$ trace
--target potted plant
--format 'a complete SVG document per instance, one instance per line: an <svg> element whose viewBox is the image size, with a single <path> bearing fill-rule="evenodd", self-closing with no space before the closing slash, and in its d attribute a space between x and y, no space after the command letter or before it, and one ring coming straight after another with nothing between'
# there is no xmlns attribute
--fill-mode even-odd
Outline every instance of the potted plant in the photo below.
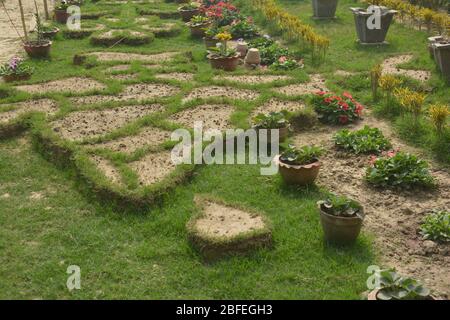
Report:
<svg viewBox="0 0 450 320"><path fill-rule="evenodd" d="M0 75L5 82L11 82L24 80L28 80L34 72L34 69L23 61L24 60L18 57L13 57L9 62L0 67Z"/></svg>
<svg viewBox="0 0 450 320"><path fill-rule="evenodd" d="M372 10L368 10L360 8L350 8L354 15L355 24L358 37L361 44L384 44L387 33L394 16L398 12L395 10L391 10L385 7L379 6L371 6ZM380 13L380 25L376 27L376 24L372 25L368 21L370 18L376 22L377 19L373 19L374 15L377 15L376 11Z"/></svg>
<svg viewBox="0 0 450 320"><path fill-rule="evenodd" d="M433 50L435 54L435 60L438 65L441 72L447 82L450 83L450 42L447 38L443 40L439 41L432 44Z"/></svg>
<svg viewBox="0 0 450 320"><path fill-rule="evenodd" d="M43 24L41 30L43 38L48 39L53 39L60 30L60 29L55 26ZM31 31L34 32L36 32L36 30Z"/></svg>
<svg viewBox="0 0 450 320"><path fill-rule="evenodd" d="M284 181L289 184L304 185L313 183L317 178L321 164L320 165L319 158L323 152L322 148L315 146L305 146L299 149L298 149L291 145L289 145L287 149L278 156L274 158L279 167L280 173Z"/></svg>
<svg viewBox="0 0 450 320"><path fill-rule="evenodd" d="M203 38L206 49L214 48L218 42L215 36L221 32L224 31L223 28L219 28L214 24L205 30L204 36Z"/></svg>
<svg viewBox="0 0 450 320"><path fill-rule="evenodd" d="M35 58L40 58L49 56L52 43L50 40L44 38L43 31L43 27L38 13L35 14L36 20L36 40L26 40L23 44L25 50L30 57Z"/></svg>
<svg viewBox="0 0 450 320"><path fill-rule="evenodd" d="M395 269L387 269L383 270L375 271L375 278L376 288L368 294L368 300L436 300L431 294L429 289L420 284L419 282L414 279L401 276L397 273Z"/></svg>
<svg viewBox="0 0 450 320"><path fill-rule="evenodd" d="M285 141L288 136L289 132L289 123L286 118L287 114L286 110L281 112L273 112L266 114L261 113L257 115L254 119L254 127L256 130L265 129L267 130L267 142L271 142L271 130L275 129L279 129L279 142Z"/></svg>
<svg viewBox="0 0 450 320"><path fill-rule="evenodd" d="M240 56L235 49L228 48L227 42L233 37L228 32L224 32L216 35L216 39L220 42L217 43L215 48L211 48L209 53L207 57L210 61L211 65L214 69L221 69L227 71L235 71L239 63L239 58Z"/></svg>
<svg viewBox="0 0 450 320"><path fill-rule="evenodd" d="M179 7L178 10L184 22L188 22L195 16L200 14L200 10L199 3L193 2L189 2L191 3L183 4L185 5Z"/></svg>
<svg viewBox="0 0 450 320"><path fill-rule="evenodd" d="M320 212L320 218L326 242L343 245L355 242L360 232L364 216L364 211L361 205L355 201L344 197L332 194L325 200L319 201L318 205Z"/></svg>
<svg viewBox="0 0 450 320"><path fill-rule="evenodd" d="M200 38L205 36L205 30L209 27L211 26L212 22L208 17L200 16L201 15L196 15L187 23L185 24L190 28L192 37L200 37Z"/></svg>
<svg viewBox="0 0 450 320"><path fill-rule="evenodd" d="M338 0L312 0L313 10L313 18L320 19L335 18L335 14L338 2Z"/></svg>
<svg viewBox="0 0 450 320"><path fill-rule="evenodd" d="M65 24L66 24L69 17L70 16L68 12L67 13L67 9L70 5L68 1L66 0L60 0L60 2L56 4L54 9L55 19L58 23Z"/></svg>

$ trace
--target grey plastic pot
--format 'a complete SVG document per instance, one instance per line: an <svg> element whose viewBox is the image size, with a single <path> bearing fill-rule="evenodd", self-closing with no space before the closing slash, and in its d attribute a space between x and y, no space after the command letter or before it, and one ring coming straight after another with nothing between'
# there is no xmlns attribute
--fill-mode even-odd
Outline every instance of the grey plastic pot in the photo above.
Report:
<svg viewBox="0 0 450 320"><path fill-rule="evenodd" d="M380 22L380 28L369 29L367 21L372 17L373 13L361 8L350 8L354 15L355 24L356 30L359 40L360 44L381 44L385 43L385 39L390 26L394 16L398 12L395 10L390 10L385 7L380 7L381 11Z"/></svg>
<svg viewBox="0 0 450 320"><path fill-rule="evenodd" d="M434 36L428 38L428 47L430 55L431 58L435 60L436 60L435 51L435 49L433 45L434 43L441 42L445 40L443 36Z"/></svg>
<svg viewBox="0 0 450 320"><path fill-rule="evenodd" d="M312 0L313 12L313 18L322 19L331 18L335 18L336 8L337 8L338 0Z"/></svg>
<svg viewBox="0 0 450 320"><path fill-rule="evenodd" d="M450 83L450 42L442 43L444 42L437 42L433 44L432 44L435 55L435 59L438 66L443 76L449 85Z"/></svg>

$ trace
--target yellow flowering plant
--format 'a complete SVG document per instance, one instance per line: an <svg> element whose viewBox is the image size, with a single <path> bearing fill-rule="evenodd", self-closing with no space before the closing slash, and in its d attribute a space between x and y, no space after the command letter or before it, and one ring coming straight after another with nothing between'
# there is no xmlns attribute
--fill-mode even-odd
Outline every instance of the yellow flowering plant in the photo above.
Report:
<svg viewBox="0 0 450 320"><path fill-rule="evenodd" d="M450 111L448 106L447 105L439 104L434 104L429 107L429 115L433 124L435 127L438 134L438 135L442 135L445 129L448 117L450 116Z"/></svg>

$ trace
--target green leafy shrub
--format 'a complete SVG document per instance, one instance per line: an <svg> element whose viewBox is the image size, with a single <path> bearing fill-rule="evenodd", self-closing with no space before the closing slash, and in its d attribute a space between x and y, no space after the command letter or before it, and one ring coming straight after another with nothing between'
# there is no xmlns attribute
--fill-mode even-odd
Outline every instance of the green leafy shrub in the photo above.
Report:
<svg viewBox="0 0 450 320"><path fill-rule="evenodd" d="M421 226L421 233L425 239L430 240L441 242L450 242L450 211L437 211L427 216L426 216Z"/></svg>
<svg viewBox="0 0 450 320"><path fill-rule="evenodd" d="M377 299L382 300L422 300L430 298L430 290L426 288L419 283L415 279L399 276L401 275L397 274L395 269L387 269L383 270L380 270L375 273L376 284L377 282L379 291L377 295Z"/></svg>
<svg viewBox="0 0 450 320"><path fill-rule="evenodd" d="M258 38L250 42L249 45L250 48L255 48L259 49L261 58L261 65L271 65L277 62L282 57L289 57L290 53L288 49L282 47L276 43L273 39L268 36L263 36L265 37Z"/></svg>
<svg viewBox="0 0 450 320"><path fill-rule="evenodd" d="M315 146L304 146L298 150L294 145L289 145L287 149L281 154L280 159L283 163L286 163L292 165L305 165L313 163L318 161L319 157L323 154L323 149L319 147Z"/></svg>
<svg viewBox="0 0 450 320"><path fill-rule="evenodd" d="M374 156L371 161L373 166L368 167L366 174L366 180L375 186L386 187L390 186L412 188L410 187L432 187L434 184L434 179L430 174L427 162L418 158L414 155L402 152L391 151L378 158Z"/></svg>
<svg viewBox="0 0 450 320"><path fill-rule="evenodd" d="M319 206L321 210L326 213L334 216L345 217L353 217L357 216L361 218L364 218L362 207L359 203L353 200L347 198L343 196L338 196L331 193L326 200L317 201Z"/></svg>
<svg viewBox="0 0 450 320"><path fill-rule="evenodd" d="M288 120L286 118L287 112L285 111L281 111L283 112L272 112L268 114L263 114L261 113L257 115L254 119L255 127L259 129L279 129L287 127L289 124Z"/></svg>
<svg viewBox="0 0 450 320"><path fill-rule="evenodd" d="M19 57L12 57L9 62L4 64L5 65L0 66L0 76L25 76L33 74L34 70L34 68L32 67Z"/></svg>
<svg viewBox="0 0 450 320"><path fill-rule="evenodd" d="M368 153L374 153L378 154L385 150L390 149L392 145L384 136L381 131L377 128L372 128L366 125L363 129L356 131L350 131L346 129L341 130L335 135L333 139L337 147L357 154Z"/></svg>

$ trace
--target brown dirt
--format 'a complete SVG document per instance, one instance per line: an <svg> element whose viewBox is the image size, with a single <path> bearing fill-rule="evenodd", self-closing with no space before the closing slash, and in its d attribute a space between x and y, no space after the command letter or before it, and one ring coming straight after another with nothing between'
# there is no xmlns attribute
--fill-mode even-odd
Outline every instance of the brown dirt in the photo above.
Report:
<svg viewBox="0 0 450 320"><path fill-rule="evenodd" d="M121 65L117 65L107 68L105 71L109 73L113 72L122 71L128 71L130 69L131 65L127 64L119 64Z"/></svg>
<svg viewBox="0 0 450 320"><path fill-rule="evenodd" d="M401 69L396 66L410 61L414 57L411 55L400 55L398 56L392 57L385 60L382 64L383 74L387 74L402 75L407 76L414 79L422 81L427 81L431 76L431 72L423 70L411 70Z"/></svg>
<svg viewBox="0 0 450 320"><path fill-rule="evenodd" d="M231 115L234 111L233 107L228 105L202 105L194 108L184 110L173 115L168 119L188 128L194 128L194 121L203 121L203 130L214 129L224 130L232 127L229 120Z"/></svg>
<svg viewBox="0 0 450 320"><path fill-rule="evenodd" d="M285 110L290 112L294 112L304 108L305 106L306 105L302 102L298 101L285 101L276 99L272 99L268 101L268 102L254 110L252 113L252 116L255 116L260 113L264 113L266 114L272 112L279 112Z"/></svg>
<svg viewBox="0 0 450 320"><path fill-rule="evenodd" d="M115 80L122 81L134 80L138 78L139 76L140 75L133 73L129 73L131 74L121 74L111 75L110 78Z"/></svg>
<svg viewBox="0 0 450 320"><path fill-rule="evenodd" d="M159 79L163 79L174 80L183 82L184 81L193 81L194 77L194 74L189 73L185 73L176 72L172 73L165 73L156 75L155 78Z"/></svg>
<svg viewBox="0 0 450 320"><path fill-rule="evenodd" d="M126 62L139 61L147 63L158 63L165 62L171 60L175 56L179 54L178 52L168 52L157 54L148 55L142 54L131 53L111 52L94 52L88 54L91 55L96 56L97 59L102 62L111 61L119 61Z"/></svg>
<svg viewBox="0 0 450 320"><path fill-rule="evenodd" d="M59 110L56 104L53 100L45 99L41 99L39 100L32 100L24 102L16 103L14 104L0 105L0 123L5 123L25 113L33 111L43 112L49 115L55 114ZM4 107L14 107L14 109L6 112L1 112Z"/></svg>
<svg viewBox="0 0 450 320"><path fill-rule="evenodd" d="M137 173L141 185L150 185L161 181L175 169L175 165L172 163L170 150L157 153L151 153L147 155L143 158L137 161L130 163L130 167Z"/></svg>
<svg viewBox="0 0 450 320"><path fill-rule="evenodd" d="M37 93L50 92L62 92L79 93L96 90L102 90L106 88L105 85L95 80L87 78L73 77L74 78L69 78L36 84L16 86L17 89L33 94Z"/></svg>
<svg viewBox="0 0 450 320"><path fill-rule="evenodd" d="M263 220L260 216L231 207L222 205L214 202L209 201L204 204L204 217L202 217L195 222L195 227L200 233L212 238L216 237L219 238L231 238L253 231L265 228L265 224Z"/></svg>
<svg viewBox="0 0 450 320"><path fill-rule="evenodd" d="M112 182L117 184L121 184L122 180L121 174L120 173L110 161L101 157L96 155L92 155L90 158L95 164L99 170L101 172Z"/></svg>
<svg viewBox="0 0 450 320"><path fill-rule="evenodd" d="M111 109L82 111L74 112L62 119L53 122L52 124L53 130L59 134L62 138L75 141L84 139L98 137L121 127L128 123L152 113L161 111L165 108L160 105L140 105L136 106L128 106Z"/></svg>
<svg viewBox="0 0 450 320"><path fill-rule="evenodd" d="M113 151L126 153L130 154L141 148L148 146L155 146L159 145L165 141L170 138L171 132L163 130L153 127L145 127L137 134L133 136L128 136L120 138L114 140L93 145L88 145L87 148L90 149L97 148L101 148L108 149Z"/></svg>
<svg viewBox="0 0 450 320"><path fill-rule="evenodd" d="M179 88L165 84L151 84L141 83L127 86L122 93L114 96L106 96L98 95L82 97L72 98L71 102L78 105L91 104L95 104L114 101L119 102L133 100L142 101L157 98L165 97L173 95L179 92Z"/></svg>
<svg viewBox="0 0 450 320"><path fill-rule="evenodd" d="M375 235L376 243L384 266L394 267L401 273L417 278L433 289L445 296L450 294L450 245L435 245L431 246L426 242L422 241L418 233L419 225L425 215L435 209L450 209L450 175L430 160L432 174L438 182L439 188L435 191L401 191L381 190L371 187L364 182L365 169L368 164L369 156L346 155L335 150L331 141L332 136L339 128L326 127L319 130L302 133L293 137L294 145L323 144L329 152L321 159L323 164L318 183L333 192L351 197L363 204L367 215L363 228ZM366 124L381 129L385 136L389 137L395 148L399 148L412 153L417 153L415 149L407 146L400 141L391 130L388 124L369 115L366 119L357 125L353 125L354 129L359 129Z"/></svg>
<svg viewBox="0 0 450 320"><path fill-rule="evenodd" d="M277 91L276 92L290 96L296 96L314 93L319 90L327 91L325 84L325 80L322 76L317 74L312 74L314 75L310 75L310 81L305 83L294 84L279 88L273 90Z"/></svg>
<svg viewBox="0 0 450 320"><path fill-rule="evenodd" d="M217 76L213 79L216 80L224 80L232 82L251 84L272 83L272 82L289 80L293 78L288 76L282 75L242 75L240 76Z"/></svg>
<svg viewBox="0 0 450 320"><path fill-rule="evenodd" d="M212 97L227 98L231 99L246 100L253 100L259 97L258 92L250 90L242 89L238 89L229 87L211 86L206 87L202 87L196 88L190 93L189 93L187 97L183 99L183 103L184 102L198 98L206 99Z"/></svg>

